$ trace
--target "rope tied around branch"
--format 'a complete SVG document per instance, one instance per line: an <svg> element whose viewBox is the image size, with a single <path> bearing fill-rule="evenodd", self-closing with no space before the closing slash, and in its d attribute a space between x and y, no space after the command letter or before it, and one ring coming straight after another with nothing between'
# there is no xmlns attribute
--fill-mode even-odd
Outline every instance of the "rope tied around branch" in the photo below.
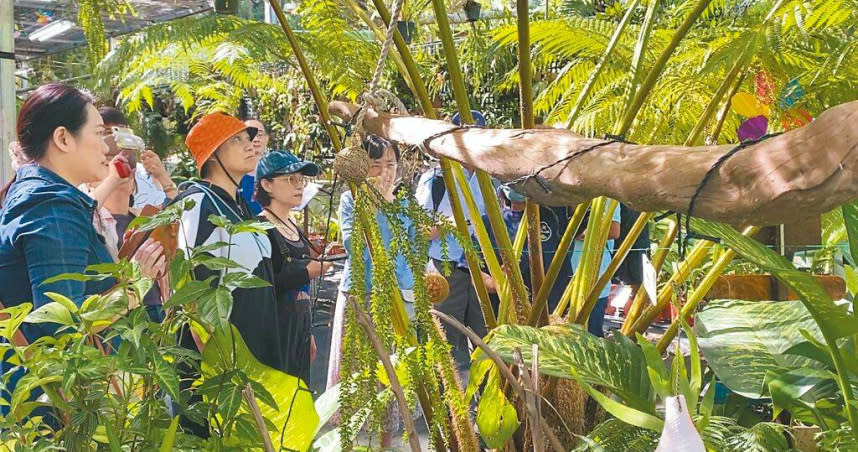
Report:
<svg viewBox="0 0 858 452"><path fill-rule="evenodd" d="M379 106L385 105L388 111L395 107L401 114L407 114L407 109L402 101L394 94L388 90L378 88L384 68L384 64L389 54L393 44L398 20L405 0L396 0L392 9L391 16L386 32L385 40L383 41L380 54L367 92L361 95L362 106L356 114L354 118L355 128L359 131L364 131L363 122L368 106L377 110Z"/></svg>

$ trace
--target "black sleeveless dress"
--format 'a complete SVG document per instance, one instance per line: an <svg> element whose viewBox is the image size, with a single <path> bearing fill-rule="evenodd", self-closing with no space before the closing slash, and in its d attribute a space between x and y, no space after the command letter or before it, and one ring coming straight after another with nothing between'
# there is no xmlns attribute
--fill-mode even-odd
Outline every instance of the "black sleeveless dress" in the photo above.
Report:
<svg viewBox="0 0 858 452"><path fill-rule="evenodd" d="M272 247L272 260L275 276L274 288L278 303L278 318L281 341L281 349L284 354L285 372L301 378L305 383L309 382L311 365L310 356L310 343L312 332L312 319L310 289L310 279L307 268L311 255L311 247L303 232L296 226L299 232L299 239L295 241L288 240L275 228L269 229L268 234ZM263 221L268 221L265 217L260 217Z"/></svg>

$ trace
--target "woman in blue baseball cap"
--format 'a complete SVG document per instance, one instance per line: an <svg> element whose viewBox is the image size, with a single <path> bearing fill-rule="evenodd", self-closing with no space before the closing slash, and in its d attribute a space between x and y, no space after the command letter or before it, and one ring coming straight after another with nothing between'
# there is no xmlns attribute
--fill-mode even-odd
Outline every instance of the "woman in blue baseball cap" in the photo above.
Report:
<svg viewBox="0 0 858 452"><path fill-rule="evenodd" d="M309 288L310 281L326 273L331 267L331 262L316 260L319 254L313 247L303 231L292 218L293 209L302 204L304 189L311 178L319 174L319 167L312 162L299 160L295 155L285 151L273 151L262 157L257 167L256 176L255 199L263 208L260 218L276 225L268 233L272 248L272 261L275 273L274 287L278 302L280 335L283 341L281 348L285 356L286 372L309 382L311 363L315 358L315 342L311 331L312 318Z"/></svg>

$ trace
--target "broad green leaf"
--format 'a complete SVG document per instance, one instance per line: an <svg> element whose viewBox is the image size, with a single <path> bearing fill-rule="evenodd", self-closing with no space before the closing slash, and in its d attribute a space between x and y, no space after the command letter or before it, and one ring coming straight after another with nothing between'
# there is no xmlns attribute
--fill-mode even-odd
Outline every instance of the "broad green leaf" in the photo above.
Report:
<svg viewBox="0 0 858 452"><path fill-rule="evenodd" d="M835 339L858 333L858 320L847 312L847 306L835 304L825 289L810 273L799 271L783 257L754 239L744 236L728 225L692 218L692 226L699 232L707 235L721 238L726 244L747 261L774 275L796 293L819 326L826 334Z"/></svg>
<svg viewBox="0 0 858 452"><path fill-rule="evenodd" d="M179 417L175 416L172 420L168 429L165 434L165 435L160 447L160 452L170 452L174 450L174 446L176 437L177 430L179 425Z"/></svg>
<svg viewBox="0 0 858 452"><path fill-rule="evenodd" d="M646 360L640 348L623 335L615 336L613 341L591 335L579 325L560 325L537 328L515 325L501 325L493 331L489 344L508 363L513 363L513 351L517 347L521 349L523 358L529 366L531 362L531 344L537 344L539 348L539 371L544 374L562 378L571 378L570 369L574 369L578 376L588 383L605 387L631 407L644 412L654 413L655 394L648 374Z"/></svg>
<svg viewBox="0 0 858 452"><path fill-rule="evenodd" d="M792 416L805 422L818 425L822 419L831 419L831 416L825 416L822 411L815 406L817 401L837 396L838 391L835 374L825 370L802 368L780 373L773 371L768 373L766 382L773 404L773 418L777 417L783 410L789 411ZM832 420L831 426L837 425L839 420L846 420L842 418L838 420Z"/></svg>
<svg viewBox="0 0 858 452"><path fill-rule="evenodd" d="M852 202L846 203L841 206L841 209L848 239L850 253L853 258L858 258L858 200L853 200Z"/></svg>
<svg viewBox="0 0 858 452"><path fill-rule="evenodd" d="M53 301L62 304L70 313L75 314L78 312L78 306L72 300L65 296L61 294L53 292L46 292L45 295Z"/></svg>
<svg viewBox="0 0 858 452"><path fill-rule="evenodd" d="M210 277L203 281L193 280L189 281L174 293L171 297L166 300L165 308L169 308L183 306L188 303L201 299L210 291L213 295L212 281L215 277Z"/></svg>
<svg viewBox="0 0 858 452"><path fill-rule="evenodd" d="M844 278L848 292L854 296L858 294L858 271L855 270L855 268L849 265L843 265L844 273Z"/></svg>
<svg viewBox="0 0 858 452"><path fill-rule="evenodd" d="M658 395L664 398L674 395L670 385L670 380L667 369L661 355L656 347L643 336L637 332L637 341L643 351L647 364L647 370L653 387Z"/></svg>
<svg viewBox="0 0 858 452"><path fill-rule="evenodd" d="M465 393L465 400L468 401L472 400L477 391L485 380L489 371L494 368L494 362L486 357L481 358L483 359L472 360L468 378L468 382Z"/></svg>
<svg viewBox="0 0 858 452"><path fill-rule="evenodd" d="M272 286L271 284L260 278L251 274L240 272L233 272L235 273L230 273L224 276L222 284L230 288L255 288Z"/></svg>
<svg viewBox="0 0 858 452"><path fill-rule="evenodd" d="M120 441L113 427L109 425L105 427L105 432L109 443L110 451L113 452L121 452L122 450L121 446Z"/></svg>
<svg viewBox="0 0 858 452"><path fill-rule="evenodd" d="M10 341L22 323L24 323L33 306L32 303L21 303L21 304L0 310L0 314L4 314L9 317L0 321L0 336Z"/></svg>
<svg viewBox="0 0 858 452"><path fill-rule="evenodd" d="M581 378L578 378L573 371L573 375L578 383L609 413L624 422L631 425L659 432L663 429L664 421L654 415L637 410L614 400L597 390Z"/></svg>
<svg viewBox="0 0 858 452"><path fill-rule="evenodd" d="M65 305L58 302L53 302L44 305L27 315L25 322L32 323L57 323L63 325L69 326L75 323L71 313Z"/></svg>
<svg viewBox="0 0 858 452"><path fill-rule="evenodd" d="M204 293L198 301L198 308L201 318L209 324L219 328L225 328L232 310L233 300L231 292L227 287L219 286L212 291Z"/></svg>
<svg viewBox="0 0 858 452"><path fill-rule="evenodd" d="M502 448L520 426L515 407L506 397L501 386L499 372L494 369L490 374L482 393L477 409L476 421L482 440L491 448L498 449Z"/></svg>
<svg viewBox="0 0 858 452"><path fill-rule="evenodd" d="M324 392L314 403L316 411L319 416L319 421L314 436L318 434L324 426L340 408L339 398L340 396L340 385L339 383Z"/></svg>
<svg viewBox="0 0 858 452"><path fill-rule="evenodd" d="M174 400L179 400L179 378L176 372L175 366L166 361L163 356L153 350L148 359L152 365L154 373L160 387Z"/></svg>
<svg viewBox="0 0 858 452"><path fill-rule="evenodd" d="M818 327L802 303L798 301L771 301L755 302L724 300L716 300L706 305L696 316L695 329L699 344L710 366L722 382L731 390L743 396L754 399L763 397L765 376L768 371L777 369L820 368L820 364L808 358L786 353L792 346L806 341L799 330L805 329L816 337L821 336Z"/></svg>
<svg viewBox="0 0 858 452"><path fill-rule="evenodd" d="M261 364L248 349L239 333L233 326L228 324L228 330L216 329L214 334L209 337L204 350L201 368L204 379L211 379L236 369L240 371L263 386L279 404L278 410L266 404L258 404L263 417L272 424L269 428L269 434L276 450L308 450L312 442L319 420L309 388L298 378ZM238 413L248 412L246 404L242 403Z"/></svg>

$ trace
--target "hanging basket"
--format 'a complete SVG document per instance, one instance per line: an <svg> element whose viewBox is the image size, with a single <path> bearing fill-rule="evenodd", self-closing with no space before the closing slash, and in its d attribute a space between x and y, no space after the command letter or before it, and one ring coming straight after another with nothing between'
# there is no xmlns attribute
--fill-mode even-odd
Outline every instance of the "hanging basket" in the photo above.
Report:
<svg viewBox="0 0 858 452"><path fill-rule="evenodd" d="M429 299L432 304L438 304L446 300L449 295L449 283L443 275L433 272L428 272L425 277L426 286Z"/></svg>
<svg viewBox="0 0 858 452"><path fill-rule="evenodd" d="M480 19L481 11L481 4L478 3L472 0L468 0L464 6L464 10L466 18L468 22L475 22Z"/></svg>
<svg viewBox="0 0 858 452"><path fill-rule="evenodd" d="M223 14L236 15L238 11L239 0L214 0L214 6L215 12L219 14Z"/></svg>
<svg viewBox="0 0 858 452"><path fill-rule="evenodd" d="M366 151L358 147L347 147L336 154L333 165L333 169L344 179L348 182L358 184L364 182L367 178L369 170L370 162L369 156Z"/></svg>

